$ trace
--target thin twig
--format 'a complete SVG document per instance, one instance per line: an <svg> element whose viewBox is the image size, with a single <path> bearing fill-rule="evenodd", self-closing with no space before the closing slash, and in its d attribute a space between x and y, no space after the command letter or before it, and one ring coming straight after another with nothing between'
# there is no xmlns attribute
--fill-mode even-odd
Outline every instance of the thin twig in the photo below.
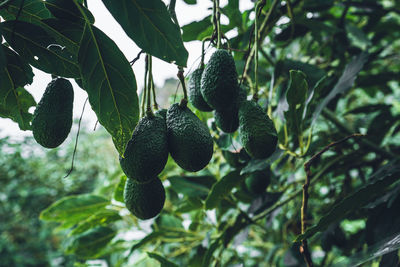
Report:
<svg viewBox="0 0 400 267"><path fill-rule="evenodd" d="M64 178L66 178L72 173L74 166L74 161L77 149L77 146L80 132L81 124L81 123L85 109L86 104L88 100L88 97L87 97L84 103L80 117L78 124L78 129L75 142L72 158L71 166L70 169Z"/></svg>
<svg viewBox="0 0 400 267"><path fill-rule="evenodd" d="M187 92L185 82L184 72L183 68L178 66L178 70L177 77L179 78L182 88L184 94L184 98L181 101L181 106L186 106L188 97L187 96Z"/></svg>
<svg viewBox="0 0 400 267"><path fill-rule="evenodd" d="M144 53L144 49L143 51L142 49L132 61L130 61L130 65L133 66L137 60L139 60L142 53Z"/></svg>
<svg viewBox="0 0 400 267"><path fill-rule="evenodd" d="M344 138L338 141L331 143L325 147L319 152L312 156L310 160L309 160L304 164L304 168L306 173L306 177L305 182L303 186L303 194L301 212L301 231L303 235L306 231L307 225L306 227L307 214L309 195L308 189L310 185L311 179L311 172L310 168L314 161L320 158L320 156L331 148L340 144L346 141L351 138L364 136L366 135L355 133ZM306 263L308 267L314 266L312 261L311 254L308 248L307 240L304 239L300 248L300 252L302 253Z"/></svg>

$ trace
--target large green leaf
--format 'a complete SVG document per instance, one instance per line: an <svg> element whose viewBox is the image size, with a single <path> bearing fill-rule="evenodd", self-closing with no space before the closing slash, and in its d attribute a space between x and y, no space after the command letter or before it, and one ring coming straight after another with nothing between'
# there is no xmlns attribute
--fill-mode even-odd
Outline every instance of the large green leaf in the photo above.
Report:
<svg viewBox="0 0 400 267"><path fill-rule="evenodd" d="M58 44L56 39L52 36L41 26L27 22L19 21L7 21L2 23L4 37L16 52L33 66L45 72L64 77L79 77L79 68L72 54Z"/></svg>
<svg viewBox="0 0 400 267"><path fill-rule="evenodd" d="M330 92L316 108L313 116L312 123L314 123L322 111L322 110L333 98L339 94L343 94L351 88L358 74L362 69L368 58L368 53L363 52L354 58L347 64L341 76L338 81L334 87Z"/></svg>
<svg viewBox="0 0 400 267"><path fill-rule="evenodd" d="M27 130L31 129L30 122L32 118L32 114L28 112L29 108L36 105L36 103L32 95L23 88L24 85L32 83L33 75L32 69L29 65L22 61L18 55L10 49L2 45L0 45L0 102L0 117L10 118L19 124L20 130Z"/></svg>
<svg viewBox="0 0 400 267"><path fill-rule="evenodd" d="M97 227L80 235L76 237L73 241L67 248L66 252L69 253L74 254L81 258L85 258L86 259L94 257L101 252L114 237L117 234L114 230L108 227Z"/></svg>
<svg viewBox="0 0 400 267"><path fill-rule="evenodd" d="M286 97L288 104L289 108L285 113L285 118L289 127L293 135L297 136L301 134L303 129L303 122L302 124L303 115L307 98L308 85L307 83L305 74L303 72L295 70L290 70L290 78L288 88L286 93Z"/></svg>
<svg viewBox="0 0 400 267"><path fill-rule="evenodd" d="M238 185L244 180L245 176L240 175L240 170L236 170L229 173L223 177L217 182L214 184L205 202L205 208L208 209L212 209L216 207L224 197L225 197L230 193L232 189Z"/></svg>
<svg viewBox="0 0 400 267"><path fill-rule="evenodd" d="M106 7L123 28L126 33L136 44L146 52L167 62L175 62L177 65L185 67L187 63L188 53L183 44L179 28L174 24L164 3L160 0L121 0L117 1L109 0L102 0Z"/></svg>
<svg viewBox="0 0 400 267"><path fill-rule="evenodd" d="M163 231L153 231L145 237L131 247L130 252L131 253L132 253L137 249L143 246L148 243L152 242L158 239L164 235L165 235L165 232Z"/></svg>
<svg viewBox="0 0 400 267"><path fill-rule="evenodd" d="M80 47L78 59L80 66L83 86L89 97L89 101L92 108L95 112L99 121L112 136L113 141L119 153L123 154L127 142L128 142L137 123L139 115L139 108L138 99L136 91L136 82L134 74L128 61L114 42L100 30L94 26L86 24Z"/></svg>
<svg viewBox="0 0 400 267"><path fill-rule="evenodd" d="M104 209L94 214L88 218L84 221L78 224L76 228L75 227L71 233L69 234L74 235L80 234L92 228L94 228L98 226L104 226L112 222L114 222L121 219L121 217L118 213L118 212L114 210Z"/></svg>
<svg viewBox="0 0 400 267"><path fill-rule="evenodd" d="M199 21L195 21L183 26L182 28L183 34L182 32L182 37L185 42L187 42L195 40L199 40L199 38L200 34L206 31L211 25L212 28L211 17L212 16L208 16L203 19Z"/></svg>
<svg viewBox="0 0 400 267"><path fill-rule="evenodd" d="M312 236L318 232L324 231L329 225L346 217L351 212L364 206L374 199L379 196L385 191L387 187L396 182L399 181L400 173L400 166L398 161L392 161L382 167L369 178L370 183L367 184L357 191L344 199L336 205L325 215L321 218L317 224L307 229L307 231L303 234L296 237L295 242L299 242Z"/></svg>
<svg viewBox="0 0 400 267"><path fill-rule="evenodd" d="M83 194L85 195L68 196L61 199L55 202L47 208L40 213L40 219L48 221L64 222L65 221L75 223L85 219L102 209L110 203L106 198L100 196L88 194Z"/></svg>
<svg viewBox="0 0 400 267"><path fill-rule="evenodd" d="M149 257L154 259L158 261L159 262L161 267L178 267L178 265L172 262L163 256L157 253L151 252L147 252L147 253Z"/></svg>
<svg viewBox="0 0 400 267"><path fill-rule="evenodd" d="M123 203L124 202L124 198L123 193L124 195L124 189L127 178L125 175L122 175L119 182L116 187L114 191L113 197L115 200Z"/></svg>

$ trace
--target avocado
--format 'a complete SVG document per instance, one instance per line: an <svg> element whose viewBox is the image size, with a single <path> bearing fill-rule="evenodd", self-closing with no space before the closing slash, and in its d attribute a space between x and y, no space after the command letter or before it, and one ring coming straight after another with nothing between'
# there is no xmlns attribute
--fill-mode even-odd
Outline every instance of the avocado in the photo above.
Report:
<svg viewBox="0 0 400 267"><path fill-rule="evenodd" d="M212 108L205 102L200 90L201 86L201 79L204 68L198 68L191 74L188 85L188 95L189 101L196 109L207 112L212 111Z"/></svg>
<svg viewBox="0 0 400 267"><path fill-rule="evenodd" d="M217 127L219 127L223 132L228 133L232 133L234 132L238 129L239 125L238 110L241 102L246 100L247 94L246 90L242 88L240 88L238 97L235 101L234 105L230 108L222 110L215 110L214 112L214 116Z"/></svg>
<svg viewBox="0 0 400 267"><path fill-rule="evenodd" d="M249 155L257 159L267 158L275 151L278 141L276 129L272 121L260 106L254 100L246 100L241 103L239 109L239 138Z"/></svg>
<svg viewBox="0 0 400 267"><path fill-rule="evenodd" d="M270 177L271 173L270 169L260 171L256 171L252 173L247 177L245 181L246 187L248 191L254 194L260 194L266 191L266 189L270 183Z"/></svg>
<svg viewBox="0 0 400 267"><path fill-rule="evenodd" d="M201 170L208 164L212 157L213 153L213 141L208 128L188 107L179 105L177 102L168 109L167 116L167 131L169 152L174 160L182 169L193 172Z"/></svg>
<svg viewBox="0 0 400 267"><path fill-rule="evenodd" d="M124 194L124 201L127 209L135 216L140 219L144 220L149 219L154 217L160 213L164 205L165 199L165 190L162 183L158 177L155 177L149 181L145 183L139 183L133 180L128 178L125 185Z"/></svg>
<svg viewBox="0 0 400 267"><path fill-rule="evenodd" d="M120 157L120 164L122 169L129 179L133 179L138 182L145 182L150 180L158 175L163 170L168 159L168 152L167 131L165 119L162 118L161 115L147 115L141 119L135 128L131 138L128 142L123 157Z"/></svg>
<svg viewBox="0 0 400 267"><path fill-rule="evenodd" d="M67 137L72 127L73 109L73 104L74 94L72 84L67 80L63 78L54 78L47 86L43 95L34 112L32 120L32 130L35 140L44 147L49 148L54 148L62 144Z"/></svg>
<svg viewBox="0 0 400 267"><path fill-rule="evenodd" d="M213 53L207 65L204 70L201 81L201 93L204 99L209 106L214 109L219 110L230 109L238 97L239 89L237 78L238 78L235 65L234 59L227 50L219 49Z"/></svg>

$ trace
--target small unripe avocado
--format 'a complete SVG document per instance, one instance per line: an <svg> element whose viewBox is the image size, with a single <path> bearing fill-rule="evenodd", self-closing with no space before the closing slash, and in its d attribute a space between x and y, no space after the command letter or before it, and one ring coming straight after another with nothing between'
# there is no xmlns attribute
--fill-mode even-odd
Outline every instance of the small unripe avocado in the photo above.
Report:
<svg viewBox="0 0 400 267"><path fill-rule="evenodd" d="M241 103L239 109L239 137L244 147L250 156L259 159L266 158L272 155L276 148L278 141L276 129L272 121L260 106L255 101L251 100L250 101L246 100Z"/></svg>
<svg viewBox="0 0 400 267"><path fill-rule="evenodd" d="M189 102L198 110L207 112L212 111L212 108L205 102L203 97L201 93L201 79L204 68L198 68L191 74L188 85L188 94Z"/></svg>
<svg viewBox="0 0 400 267"><path fill-rule="evenodd" d="M124 194L124 201L127 209L135 216L140 219L144 220L149 219L154 217L160 213L164 205L165 199L165 190L162 183L158 177L156 177L146 183L138 183L133 180L128 178L125 185Z"/></svg>
<svg viewBox="0 0 400 267"><path fill-rule="evenodd" d="M190 109L185 106L175 103L168 109L167 116L167 130L169 151L172 157L175 161L182 169L193 172L201 170L208 164L212 157L213 153L213 141L208 128Z"/></svg>
<svg viewBox="0 0 400 267"><path fill-rule="evenodd" d="M167 132L165 119L158 115L147 115L141 119L137 125L127 145L124 153L124 157L120 157L120 164L122 169L129 179L133 179L138 182L145 182L154 178L163 170L168 159L168 151Z"/></svg>
<svg viewBox="0 0 400 267"><path fill-rule="evenodd" d="M239 89L237 78L238 78L234 60L228 51L220 49L213 53L203 73L201 81L201 93L205 101L212 108L218 110L230 109L238 97Z"/></svg>
<svg viewBox="0 0 400 267"><path fill-rule="evenodd" d="M254 194L260 194L264 192L270 183L270 169L266 169L268 170L258 171L252 173L246 178L245 183L248 190L250 192Z"/></svg>
<svg viewBox="0 0 400 267"><path fill-rule="evenodd" d="M62 144L67 137L71 129L72 124L74 91L71 84L68 80L61 78L54 78L47 86L45 91L34 112L32 122L32 130L35 140L44 147L49 148L54 148Z"/></svg>

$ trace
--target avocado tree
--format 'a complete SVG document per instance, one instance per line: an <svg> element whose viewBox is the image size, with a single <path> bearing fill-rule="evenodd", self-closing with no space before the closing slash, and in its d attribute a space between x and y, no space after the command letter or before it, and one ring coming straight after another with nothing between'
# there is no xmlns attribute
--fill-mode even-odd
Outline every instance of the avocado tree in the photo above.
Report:
<svg viewBox="0 0 400 267"><path fill-rule="evenodd" d="M74 79L85 92L99 122L111 136L121 164L119 175L111 177L109 182L116 185L112 193L97 190L90 194L78 194L61 198L41 212L41 220L57 222L67 230L65 253L74 254L84 267L93 259L101 259L111 266L150 266L157 261L163 266L353 266L365 263L371 266L395 266L399 265L400 199L400 90L398 75L400 68L400 4L396 1L342 1L324 0L254 1L252 8L240 11L238 0L222 5L219 0L210 1L212 7L202 20L180 25L175 12L175 1L147 0L102 0L104 5L127 34L143 51L145 63L145 82L140 104L132 65L136 60L127 59L114 41L93 24L95 19L86 0L3 0L0 4L2 42L0 48L0 116L12 119L23 130L31 130L38 143L53 147L62 144L71 127L70 80ZM177 66L177 78L182 92L167 110L158 109L152 71L152 56ZM34 82L32 66L54 77L38 105L24 86ZM199 66L187 66L188 55L183 42L202 41ZM184 0L195 9L198 1Z"/></svg>

